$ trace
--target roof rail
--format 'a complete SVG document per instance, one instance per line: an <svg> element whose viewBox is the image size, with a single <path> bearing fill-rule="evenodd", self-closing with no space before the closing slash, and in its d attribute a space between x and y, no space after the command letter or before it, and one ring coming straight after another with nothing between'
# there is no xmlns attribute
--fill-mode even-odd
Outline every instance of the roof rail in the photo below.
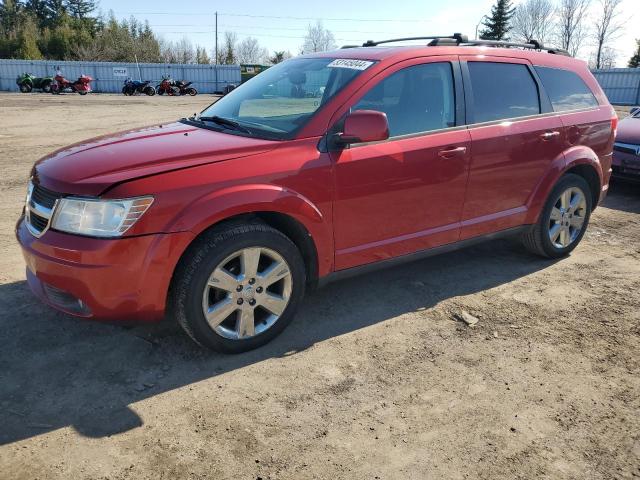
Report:
<svg viewBox="0 0 640 480"><path fill-rule="evenodd" d="M511 48L522 48L546 51L549 53L570 56L569 52L562 49L551 47L546 47L540 42L530 38L526 43L492 40L483 40L479 39L469 40L467 36L460 33L455 33L450 36L426 36L399 38L377 41L369 40L361 45L364 47L374 47L382 44L406 41L425 40L431 40L427 46L485 46ZM341 48L356 48L352 45L347 45Z"/></svg>
<svg viewBox="0 0 640 480"><path fill-rule="evenodd" d="M556 54L570 56L569 52L563 49L552 47L546 47L540 42L530 38L526 43L492 40L471 40L464 42L462 46L486 46L512 48L510 47L531 49L545 51L552 54Z"/></svg>
<svg viewBox="0 0 640 480"><path fill-rule="evenodd" d="M411 37L392 39L377 41L369 40L361 45L364 47L371 47L386 43L393 43L403 41L426 40L432 40L445 39L454 40L458 43L456 44L465 43L468 41L468 37L459 33L455 33L451 36L427 36Z"/></svg>

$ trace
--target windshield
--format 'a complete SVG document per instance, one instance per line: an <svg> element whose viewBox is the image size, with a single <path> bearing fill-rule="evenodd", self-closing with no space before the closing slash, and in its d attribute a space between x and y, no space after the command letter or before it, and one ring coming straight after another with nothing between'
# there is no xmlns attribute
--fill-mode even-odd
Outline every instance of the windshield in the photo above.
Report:
<svg viewBox="0 0 640 480"><path fill-rule="evenodd" d="M256 136L264 138L283 139L293 138L296 132L307 123L317 110L359 74L375 62L370 61L327 58L301 58L289 60L271 67L236 89L202 112L195 120L201 119L206 124L211 119L217 119L209 125L221 128L230 127L231 121L242 128L234 128L233 133ZM226 123L220 122L222 118Z"/></svg>

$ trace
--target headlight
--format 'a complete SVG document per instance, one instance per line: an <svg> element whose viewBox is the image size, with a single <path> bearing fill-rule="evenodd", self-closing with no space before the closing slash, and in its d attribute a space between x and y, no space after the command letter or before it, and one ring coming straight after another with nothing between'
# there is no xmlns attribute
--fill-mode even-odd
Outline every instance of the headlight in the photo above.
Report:
<svg viewBox="0 0 640 480"><path fill-rule="evenodd" d="M88 199L68 197L58 200L51 227L59 231L84 235L100 237L118 237L125 233L143 215L153 202L153 197L142 197L130 199L114 200Z"/></svg>

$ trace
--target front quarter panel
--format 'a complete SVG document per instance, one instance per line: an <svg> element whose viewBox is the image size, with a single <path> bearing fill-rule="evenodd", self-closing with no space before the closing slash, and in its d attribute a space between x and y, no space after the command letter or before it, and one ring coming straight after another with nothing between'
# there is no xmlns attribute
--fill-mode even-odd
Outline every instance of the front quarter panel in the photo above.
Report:
<svg viewBox="0 0 640 480"><path fill-rule="evenodd" d="M303 225L312 237L318 254L318 272L321 276L331 272L333 265L333 258L331 161L328 155L317 150L318 137L282 143L281 147L265 153L138 179L118 185L104 196L111 198L124 198L153 194L155 202L141 219L127 234L140 235L151 233L189 231L197 235L216 223L238 215L256 212L275 212L290 216Z"/></svg>

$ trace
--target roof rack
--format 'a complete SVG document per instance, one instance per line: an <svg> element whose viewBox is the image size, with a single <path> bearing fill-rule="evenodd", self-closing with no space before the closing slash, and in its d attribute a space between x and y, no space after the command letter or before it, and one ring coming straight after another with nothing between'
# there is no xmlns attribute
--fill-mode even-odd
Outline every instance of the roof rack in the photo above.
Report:
<svg viewBox="0 0 640 480"><path fill-rule="evenodd" d="M361 45L364 47L374 47L382 44L406 41L425 40L431 40L427 46L484 46L508 48L521 48L545 51L551 54L556 54L570 56L569 52L562 49L551 47L546 47L540 42L531 38L525 43L491 40L481 40L477 39L469 40L467 36L460 33L455 33L450 36L431 36L409 37L377 41L369 40ZM355 48L355 45L347 45L341 48Z"/></svg>
<svg viewBox="0 0 640 480"><path fill-rule="evenodd" d="M444 39L453 40L457 42L457 44L464 43L468 42L468 37L459 33L455 33L451 36L427 36L411 37L392 39L377 41L369 40L361 45L364 47L372 47L377 46L381 44L388 43L393 43L403 41L428 40L435 40Z"/></svg>

